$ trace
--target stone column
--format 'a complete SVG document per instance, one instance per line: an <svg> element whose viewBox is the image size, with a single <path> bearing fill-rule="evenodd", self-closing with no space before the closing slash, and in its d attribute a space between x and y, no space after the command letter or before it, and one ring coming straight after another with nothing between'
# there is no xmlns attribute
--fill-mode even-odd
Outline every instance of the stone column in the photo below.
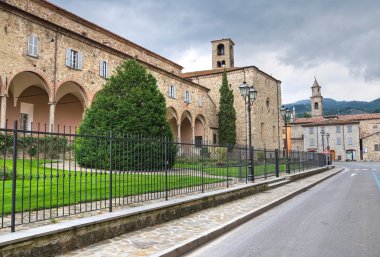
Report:
<svg viewBox="0 0 380 257"><path fill-rule="evenodd" d="M6 120L7 104L7 97L6 95L2 95L1 98L1 109L0 124L0 128L5 128L6 126Z"/></svg>
<svg viewBox="0 0 380 257"><path fill-rule="evenodd" d="M177 131L178 131L177 136L178 138L177 137L178 143L181 143L181 124L177 124Z"/></svg>
<svg viewBox="0 0 380 257"><path fill-rule="evenodd" d="M192 143L195 143L195 126L192 126Z"/></svg>
<svg viewBox="0 0 380 257"><path fill-rule="evenodd" d="M54 127L55 111L56 103L54 102L50 102L49 105L49 132L53 132L54 131Z"/></svg>

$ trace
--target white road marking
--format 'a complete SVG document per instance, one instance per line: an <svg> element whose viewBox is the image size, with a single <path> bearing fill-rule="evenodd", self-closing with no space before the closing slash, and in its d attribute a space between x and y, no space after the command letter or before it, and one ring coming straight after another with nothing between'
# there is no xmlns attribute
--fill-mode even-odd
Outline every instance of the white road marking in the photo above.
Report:
<svg viewBox="0 0 380 257"><path fill-rule="evenodd" d="M360 169L355 169L353 170L358 171Z"/></svg>
<svg viewBox="0 0 380 257"><path fill-rule="evenodd" d="M363 171L367 171L369 169L362 169Z"/></svg>
<svg viewBox="0 0 380 257"><path fill-rule="evenodd" d="M351 173L351 177L355 176L356 174L357 173L353 173L352 175Z"/></svg>
<svg viewBox="0 0 380 257"><path fill-rule="evenodd" d="M372 171L376 171L376 169L372 169Z"/></svg>

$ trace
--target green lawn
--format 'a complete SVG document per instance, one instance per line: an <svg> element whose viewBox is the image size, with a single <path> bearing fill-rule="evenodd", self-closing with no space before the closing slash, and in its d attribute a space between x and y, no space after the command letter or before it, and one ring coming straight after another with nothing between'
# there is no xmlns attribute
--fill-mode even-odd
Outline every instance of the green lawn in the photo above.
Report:
<svg viewBox="0 0 380 257"><path fill-rule="evenodd" d="M25 162L19 161L17 163L16 202L16 211L41 209L105 199L109 199L109 191L110 175L107 173L85 171L81 172L70 171L54 168L55 163L46 165L40 162L25 160ZM202 179L205 184L222 182L226 179L201 177L201 174L197 175L174 175L169 172L167 178L163 172L146 173L128 172L125 173L115 172L112 177L113 187L112 197L119 197L158 192L165 191L166 183L169 190L178 188L182 188L202 185ZM0 212L6 214L10 213L11 209L11 190L12 184L11 180L0 181ZM10 170L13 164L11 160L7 160L5 164ZM0 161L1 170L3 170L4 161Z"/></svg>

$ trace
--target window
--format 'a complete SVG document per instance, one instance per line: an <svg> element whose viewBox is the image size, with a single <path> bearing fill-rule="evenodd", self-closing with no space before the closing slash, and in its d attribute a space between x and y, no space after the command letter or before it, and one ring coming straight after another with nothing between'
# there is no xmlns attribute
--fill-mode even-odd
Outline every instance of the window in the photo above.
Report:
<svg viewBox="0 0 380 257"><path fill-rule="evenodd" d="M172 85L169 85L168 88L168 96L171 98L176 99L176 87Z"/></svg>
<svg viewBox="0 0 380 257"><path fill-rule="evenodd" d="M268 109L270 105L270 101L269 96L266 100L266 106Z"/></svg>
<svg viewBox="0 0 380 257"><path fill-rule="evenodd" d="M265 126L264 123L261 123L261 140L265 139L264 138L264 133L265 129L264 131Z"/></svg>
<svg viewBox="0 0 380 257"><path fill-rule="evenodd" d="M314 129L315 128L311 127L309 129L309 134L314 134Z"/></svg>
<svg viewBox="0 0 380 257"><path fill-rule="evenodd" d="M203 96L198 96L198 106L201 107L203 106Z"/></svg>
<svg viewBox="0 0 380 257"><path fill-rule="evenodd" d="M337 145L341 145L341 138L339 137L337 137L337 142L336 143Z"/></svg>
<svg viewBox="0 0 380 257"><path fill-rule="evenodd" d="M38 57L38 44L39 42L37 36L29 36L28 39L28 54L29 56Z"/></svg>
<svg viewBox="0 0 380 257"><path fill-rule="evenodd" d="M82 53L71 49L66 49L66 66L67 66L74 69L81 70L83 69L82 62Z"/></svg>
<svg viewBox="0 0 380 257"><path fill-rule="evenodd" d="M216 145L217 143L217 135L215 134L213 134L213 144Z"/></svg>
<svg viewBox="0 0 380 257"><path fill-rule="evenodd" d="M340 126L336 126L336 133L341 133L341 127Z"/></svg>
<svg viewBox="0 0 380 257"><path fill-rule="evenodd" d="M352 145L352 137L348 137L347 140L348 141L348 145Z"/></svg>
<svg viewBox="0 0 380 257"><path fill-rule="evenodd" d="M224 59L221 63L221 67L225 67L225 62Z"/></svg>
<svg viewBox="0 0 380 257"><path fill-rule="evenodd" d="M107 61L100 61L99 68L99 75L104 78L109 78L109 65Z"/></svg>
<svg viewBox="0 0 380 257"><path fill-rule="evenodd" d="M220 61L217 62L217 67L220 67L218 68L222 67L222 65Z"/></svg>
<svg viewBox="0 0 380 257"><path fill-rule="evenodd" d="M347 130L348 128L348 133L351 133L352 131L352 125L348 125Z"/></svg>
<svg viewBox="0 0 380 257"><path fill-rule="evenodd" d="M21 113L21 129L23 130L27 130L28 128L28 114L26 113Z"/></svg>
<svg viewBox="0 0 380 257"><path fill-rule="evenodd" d="M185 91L184 94L184 102L187 103L191 103L190 92L189 91Z"/></svg>
<svg viewBox="0 0 380 257"><path fill-rule="evenodd" d="M217 54L220 55L224 55L224 45L223 44L219 44L217 47Z"/></svg>
<svg viewBox="0 0 380 257"><path fill-rule="evenodd" d="M380 151L380 144L375 144L374 147L375 151Z"/></svg>
<svg viewBox="0 0 380 257"><path fill-rule="evenodd" d="M320 109L319 108L319 106L317 102L314 104L315 111L316 110Z"/></svg>
<svg viewBox="0 0 380 257"><path fill-rule="evenodd" d="M309 144L310 146L314 146L315 145L315 141L312 137L312 139L310 139Z"/></svg>
<svg viewBox="0 0 380 257"><path fill-rule="evenodd" d="M197 147L201 147L202 145L202 136L195 136L195 146Z"/></svg>

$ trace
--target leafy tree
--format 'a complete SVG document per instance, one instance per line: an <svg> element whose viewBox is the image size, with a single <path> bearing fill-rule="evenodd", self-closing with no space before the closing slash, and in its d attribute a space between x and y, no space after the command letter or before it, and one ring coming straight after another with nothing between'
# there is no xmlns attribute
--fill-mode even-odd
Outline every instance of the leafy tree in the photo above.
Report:
<svg viewBox="0 0 380 257"><path fill-rule="evenodd" d="M134 60L127 60L116 69L116 73L110 78L86 112L78 133L85 135L100 135L104 138L79 136L76 143L76 159L82 165L88 167L109 167L110 159L110 130L114 138L112 150L113 160L113 168L120 170L155 170L165 168L165 158L169 165L173 165L176 152L176 146L165 142L172 141L173 137L170 127L166 118L166 99L158 89L156 80L144 67Z"/></svg>
<svg viewBox="0 0 380 257"><path fill-rule="evenodd" d="M228 145L232 146L236 144L236 113L234 107L234 98L232 90L229 89L226 70L225 69L222 78L222 85L219 91L220 93L220 100L218 117L218 121L219 127L218 126L219 141L220 145Z"/></svg>

